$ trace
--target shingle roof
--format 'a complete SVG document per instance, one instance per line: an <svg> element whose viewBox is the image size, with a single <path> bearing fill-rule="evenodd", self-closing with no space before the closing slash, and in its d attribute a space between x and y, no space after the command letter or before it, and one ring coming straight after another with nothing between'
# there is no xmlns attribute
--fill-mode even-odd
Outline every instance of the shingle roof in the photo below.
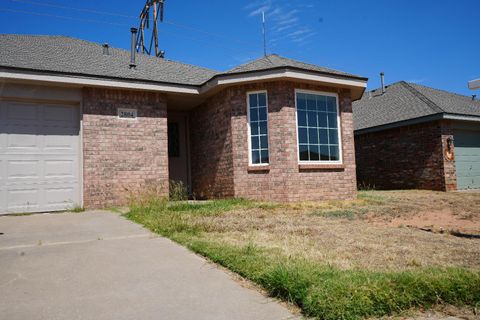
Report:
<svg viewBox="0 0 480 320"><path fill-rule="evenodd" d="M104 55L102 45L88 41L62 36L45 36L0 34L0 67L24 69L38 71L58 72L66 74L101 77L119 79L146 81L186 85L199 86L216 76L259 71L287 67L365 80L364 78L340 71L304 63L274 55L270 55L240 66L224 73L208 69L137 53L136 62L137 66L134 70L129 68L130 52L125 50L109 47L109 55Z"/></svg>
<svg viewBox="0 0 480 320"><path fill-rule="evenodd" d="M311 71L319 72L328 74L365 79L363 77L332 69L315 65L309 64L294 60L286 58L280 56L275 54L269 55L239 66L227 71L227 74L250 72L251 71L259 71L272 69L284 67L289 67Z"/></svg>
<svg viewBox="0 0 480 320"><path fill-rule="evenodd" d="M468 116L476 116L480 117L480 101L477 100L473 101L471 97L460 95L416 84L401 81L388 86L387 85L385 94L381 94L381 88L365 93L361 99L353 103L353 113L355 130L361 130L418 118L439 114L450 114Z"/></svg>
<svg viewBox="0 0 480 320"><path fill-rule="evenodd" d="M137 66L134 70L129 68L130 52L123 49L109 48L109 55L104 55L100 44L63 36L48 36L10 35L0 35L0 66L29 69L40 71L48 71L116 78L170 83L190 85L198 85L202 84L215 75L216 71L141 54L136 57Z"/></svg>

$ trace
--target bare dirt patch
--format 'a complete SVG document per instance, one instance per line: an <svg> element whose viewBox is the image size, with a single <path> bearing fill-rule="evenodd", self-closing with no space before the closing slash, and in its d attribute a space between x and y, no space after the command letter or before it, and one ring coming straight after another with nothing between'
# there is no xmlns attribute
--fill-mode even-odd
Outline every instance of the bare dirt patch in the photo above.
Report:
<svg viewBox="0 0 480 320"><path fill-rule="evenodd" d="M379 192L375 194L385 199L383 206L379 206L374 208L370 208L369 213L366 217L368 221L376 225L395 227L407 226L430 230L434 232L451 231L463 233L467 234L480 235L480 192L472 192L464 193L460 192L450 193L423 191L401 191Z"/></svg>

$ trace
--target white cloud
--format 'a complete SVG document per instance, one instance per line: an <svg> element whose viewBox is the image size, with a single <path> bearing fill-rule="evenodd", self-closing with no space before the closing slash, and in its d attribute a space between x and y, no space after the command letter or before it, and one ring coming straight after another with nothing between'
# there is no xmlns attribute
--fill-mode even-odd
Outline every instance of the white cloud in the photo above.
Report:
<svg viewBox="0 0 480 320"><path fill-rule="evenodd" d="M261 7L254 10L249 13L249 17L260 15L263 12L269 11L271 7L269 5L265 5Z"/></svg>
<svg viewBox="0 0 480 320"><path fill-rule="evenodd" d="M259 16L262 12L266 12L267 22L267 32L271 38L268 42L274 46L282 41L289 41L298 44L306 43L307 39L312 37L317 34L303 22L302 24L301 14L307 10L311 10L314 6L313 4L300 4L284 0L268 0L258 1L258 0L250 3L245 6L244 9L249 11L247 16L252 17Z"/></svg>

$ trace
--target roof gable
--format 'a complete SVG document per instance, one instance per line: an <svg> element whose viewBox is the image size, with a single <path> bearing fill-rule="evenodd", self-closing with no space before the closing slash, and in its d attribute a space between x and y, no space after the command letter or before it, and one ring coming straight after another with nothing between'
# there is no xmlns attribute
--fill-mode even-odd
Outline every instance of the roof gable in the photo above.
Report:
<svg viewBox="0 0 480 320"><path fill-rule="evenodd" d="M230 74L239 73L259 71L267 70L284 67L288 67L329 74L364 79L362 77L351 74L345 72L332 69L315 65L309 64L294 60L279 56L280 55L272 54L261 58L247 63L234 68L226 72L226 74Z"/></svg>

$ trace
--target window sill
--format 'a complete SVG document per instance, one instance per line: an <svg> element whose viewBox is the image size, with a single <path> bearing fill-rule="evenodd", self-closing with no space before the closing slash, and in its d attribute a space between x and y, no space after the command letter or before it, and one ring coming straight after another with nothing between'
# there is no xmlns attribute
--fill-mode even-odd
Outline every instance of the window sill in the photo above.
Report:
<svg viewBox="0 0 480 320"><path fill-rule="evenodd" d="M270 171L270 165L258 166L254 166L250 165L247 170L248 170L249 173L260 173L264 172L265 173Z"/></svg>
<svg viewBox="0 0 480 320"><path fill-rule="evenodd" d="M345 170L345 165L343 164L299 164L298 166L300 171L312 171L317 170L321 171L326 170L334 170L341 171Z"/></svg>

